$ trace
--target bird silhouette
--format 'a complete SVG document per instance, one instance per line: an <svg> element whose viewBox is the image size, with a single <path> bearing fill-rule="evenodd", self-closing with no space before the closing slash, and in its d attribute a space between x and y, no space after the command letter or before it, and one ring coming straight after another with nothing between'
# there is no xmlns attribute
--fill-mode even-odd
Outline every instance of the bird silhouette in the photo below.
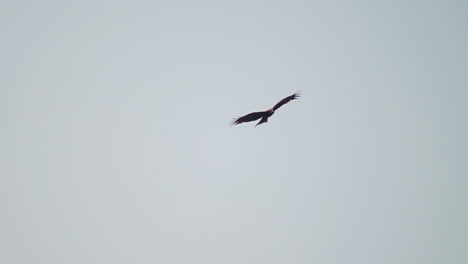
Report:
<svg viewBox="0 0 468 264"><path fill-rule="evenodd" d="M265 111L257 112L253 112L238 118L234 118L233 122L232 120L232 125L242 124L241 123L254 121L260 119L262 119L255 126L255 127L263 123L264 123L268 122L268 118L273 115L275 111L285 104L291 101L292 100L298 99L301 95L299 92L295 92L294 94L287 97L283 99L276 104L271 108Z"/></svg>

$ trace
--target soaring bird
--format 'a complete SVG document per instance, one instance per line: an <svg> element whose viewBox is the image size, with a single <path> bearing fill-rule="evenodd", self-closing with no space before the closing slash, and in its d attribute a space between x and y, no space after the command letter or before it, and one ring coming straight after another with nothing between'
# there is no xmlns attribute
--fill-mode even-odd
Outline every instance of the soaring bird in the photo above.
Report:
<svg viewBox="0 0 468 264"><path fill-rule="evenodd" d="M292 100L296 99L300 97L300 93L299 92L295 92L294 94L289 96L285 98L280 101L270 109L260 112L254 112L238 118L234 118L232 125L236 125L241 123L254 121L260 119L261 117L261 120L255 126L255 127L263 123L264 123L268 122L268 118L273 115L276 110L285 104Z"/></svg>

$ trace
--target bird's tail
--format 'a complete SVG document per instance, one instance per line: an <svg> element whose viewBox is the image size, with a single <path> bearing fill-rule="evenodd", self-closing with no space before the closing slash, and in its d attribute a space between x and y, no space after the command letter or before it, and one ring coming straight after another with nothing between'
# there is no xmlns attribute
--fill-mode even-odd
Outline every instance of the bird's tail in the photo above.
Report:
<svg viewBox="0 0 468 264"><path fill-rule="evenodd" d="M259 122L259 123L255 125L255 127L263 123L264 123L268 122L268 117L264 117L266 116L262 117L262 118Z"/></svg>

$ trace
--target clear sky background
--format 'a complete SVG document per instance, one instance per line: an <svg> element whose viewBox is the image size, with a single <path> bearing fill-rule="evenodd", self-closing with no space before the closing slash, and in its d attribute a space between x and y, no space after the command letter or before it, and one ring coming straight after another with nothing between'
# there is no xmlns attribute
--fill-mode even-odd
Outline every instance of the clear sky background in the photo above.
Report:
<svg viewBox="0 0 468 264"><path fill-rule="evenodd" d="M0 263L165 263L269 263L468 263L468 121L468 2L460 1L108 1L3 1L0 5ZM268 123L254 128L255 122L230 127L231 118L268 108L299 89L304 96L280 108Z"/></svg>

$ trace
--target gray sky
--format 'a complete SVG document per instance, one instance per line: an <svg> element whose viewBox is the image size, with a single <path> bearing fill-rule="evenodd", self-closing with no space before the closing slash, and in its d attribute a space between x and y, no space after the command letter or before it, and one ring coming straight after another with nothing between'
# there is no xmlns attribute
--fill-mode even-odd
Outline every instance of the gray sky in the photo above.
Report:
<svg viewBox="0 0 468 264"><path fill-rule="evenodd" d="M468 3L464 1L237 1L3 1L0 5L0 180L0 263L269 263L468 263L468 214L467 205L468 147L467 102L468 90ZM269 108L298 89L304 96L282 107L267 123L254 128L255 122L229 127L230 118Z"/></svg>

